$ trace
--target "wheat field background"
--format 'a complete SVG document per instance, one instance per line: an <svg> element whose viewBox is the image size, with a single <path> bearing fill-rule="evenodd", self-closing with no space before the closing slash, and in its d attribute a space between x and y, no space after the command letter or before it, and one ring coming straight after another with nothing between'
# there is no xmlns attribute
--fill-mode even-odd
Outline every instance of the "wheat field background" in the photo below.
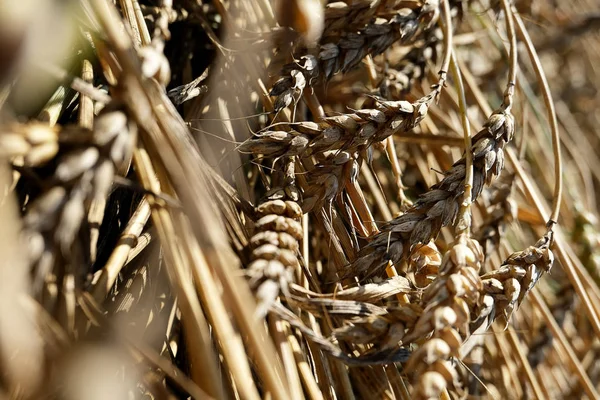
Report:
<svg viewBox="0 0 600 400"><path fill-rule="evenodd" d="M530 0L0 0L0 400L17 399L292 399L599 399L600 383L600 226L598 215L600 188L600 6L596 0L552 1Z"/></svg>

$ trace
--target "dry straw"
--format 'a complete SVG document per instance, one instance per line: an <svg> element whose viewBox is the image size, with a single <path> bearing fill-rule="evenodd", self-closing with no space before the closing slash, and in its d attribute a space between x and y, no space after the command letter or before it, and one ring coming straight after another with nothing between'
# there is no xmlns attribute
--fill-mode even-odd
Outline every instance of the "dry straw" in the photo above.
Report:
<svg viewBox="0 0 600 400"><path fill-rule="evenodd" d="M13 174L2 173L3 252L0 327L0 398L127 398L302 399L597 398L600 321L596 228L598 171L596 98L589 90L598 79L597 39L585 30L594 26L594 17L578 18L596 7L594 1L559 2L551 9L542 1L522 3L448 0L252 1L90 0L67 6L47 0L36 16L31 1L7 8L0 18L19 22L0 26L0 116L0 157ZM45 31L43 21L58 15L72 22L72 52L64 66L28 51L53 41L62 49L66 35ZM34 89L27 84L32 69L40 76ZM549 82L559 103L555 112ZM570 147L561 155L561 140Z"/></svg>

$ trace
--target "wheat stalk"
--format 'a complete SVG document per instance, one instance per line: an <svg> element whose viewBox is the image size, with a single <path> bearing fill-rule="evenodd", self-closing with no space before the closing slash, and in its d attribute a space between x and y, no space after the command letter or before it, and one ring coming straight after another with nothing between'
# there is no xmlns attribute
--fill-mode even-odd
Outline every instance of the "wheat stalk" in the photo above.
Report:
<svg viewBox="0 0 600 400"><path fill-rule="evenodd" d="M593 82L598 80L595 36L576 29L558 32L573 13L594 11L593 1L557 2L556 7L518 5L522 19L508 2L399 0L291 1L89 0L74 17L77 41L54 40L48 48L67 46L78 53L59 57L69 64L58 67L38 49L14 61L15 50L44 42L37 32L55 36L44 24L71 7L12 18L17 2L0 15L0 86L0 153L13 168L13 180L4 182L3 205L15 194L21 204L23 229L10 225L30 240L25 254L34 273L5 264L2 320L12 321L22 305L31 326L1 324L0 398L100 398L113 389L114 397L300 399L371 398L402 399L476 397L505 398L597 398L596 338L600 333L600 292L594 268L595 240L594 216L600 163L592 150L596 146ZM488 102L496 102L495 90L509 71L503 104L494 112ZM516 33L532 62L522 62L517 83ZM555 121L548 81L559 96L559 121ZM545 129L536 90L543 95L551 129ZM561 164L557 122L562 123L566 162ZM276 70L275 97L270 97L267 65ZM23 365L32 354L50 373ZM459 69L445 86L452 54ZM518 157L509 145L514 131L519 138ZM15 277L32 292L9 288ZM30 66L41 77L28 89ZM558 35L570 48L550 48ZM32 344L25 358L10 355ZM484 127L471 139L470 124ZM570 175L562 194L561 171ZM131 166L120 155L134 152ZM506 29L497 22L501 11L506 19ZM571 303L583 313L565 309Z"/></svg>

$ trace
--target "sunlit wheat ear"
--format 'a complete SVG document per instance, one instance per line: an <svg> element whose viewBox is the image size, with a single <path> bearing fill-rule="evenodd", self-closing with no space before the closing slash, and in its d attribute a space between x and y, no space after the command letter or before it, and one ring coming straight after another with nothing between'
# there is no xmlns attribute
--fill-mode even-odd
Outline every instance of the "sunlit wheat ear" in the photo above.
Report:
<svg viewBox="0 0 600 400"><path fill-rule="evenodd" d="M429 1L421 4L414 10L407 8L400 9L391 19L377 19L357 31L347 31L333 42L328 42L325 36L325 42L320 43L318 56L308 55L301 56L299 61L285 65L280 73L281 77L273 86L269 95L276 97L275 104L275 111L290 106L297 94L310 87L320 81L328 81L335 73L347 71L359 64L366 55L377 55L383 52L395 42L407 43L415 39L417 34L427 30L436 22L439 15L439 1ZM422 26L419 21L428 21Z"/></svg>
<svg viewBox="0 0 600 400"><path fill-rule="evenodd" d="M462 388L458 376L450 357L456 357L463 342L470 334L470 326L473 310L480 309L482 284L479 273L484 260L483 250L478 242L464 234L460 234L455 243L443 257L438 276L427 288L422 297L423 312L413 328L404 336L404 343L421 340L419 347L412 355L406 367L407 371L414 375L415 384L413 393L416 399L426 399L435 398L449 386L458 391Z"/></svg>
<svg viewBox="0 0 600 400"><path fill-rule="evenodd" d="M59 137L58 130L42 123L32 122L33 123L23 124L14 123L10 125L1 127L0 140L0 154L3 157L12 161L13 165L29 167L35 167L44 164L53 159L59 149Z"/></svg>
<svg viewBox="0 0 600 400"><path fill-rule="evenodd" d="M378 101L376 109L361 109L349 114L342 114L324 118L322 122L316 122L306 121L285 125L285 131L273 130L266 130L248 140L239 147L240 151L272 157L285 156L305 156L322 154L328 151L345 151L350 152L365 151L371 145L381 141L394 134L399 134L411 130L421 122L439 93L439 87L430 94L412 103L407 101Z"/></svg>
<svg viewBox="0 0 600 400"><path fill-rule="evenodd" d="M347 276L371 276L380 272L385 266L388 260L396 264L405 259L414 246L437 237L442 227L450 225L454 222L464 193L465 159L463 158L454 164L452 168L444 173L444 178L419 198L413 207L399 217L382 226L381 231L367 246L362 249L359 257L348 269ZM478 198L485 184L489 184L496 176L500 175L504 165L504 146L513 139L514 131L514 119L509 110L502 108L492 114L481 129L472 139L473 146L470 150L473 161L473 187L472 194L473 200Z"/></svg>
<svg viewBox="0 0 600 400"><path fill-rule="evenodd" d="M273 175L274 180L272 188L256 208L257 219L254 235L250 238L251 254L251 260L247 270L250 286L254 289L257 300L257 316L263 318L282 290L287 292L289 283L293 282L294 272L299 265L298 260L299 241L303 239L303 229L299 220L302 216L302 210L300 206L301 196L295 185L294 168L294 158L283 158L276 163L277 169Z"/></svg>
<svg viewBox="0 0 600 400"><path fill-rule="evenodd" d="M286 131L267 130L249 139L240 146L240 151L272 157L286 156L290 157L295 156L301 157L314 156L317 162L314 168L310 171L309 188L304 195L303 210L307 212L317 209L330 202L343 190L343 182L352 181L356 178L360 164L364 160L370 162L373 156L372 146L384 140L392 135L410 131L421 122L434 102L442 87L437 85L431 93L412 103L407 101L378 101L376 109L361 109L353 113L327 117L320 123L308 121L286 125Z"/></svg>
<svg viewBox="0 0 600 400"><path fill-rule="evenodd" d="M338 36L350 31L358 31L370 22L374 17L379 18L383 18L392 14L399 8L395 1L388 0L376 2L369 0L360 0L349 3L340 1L330 2L325 6L325 25L323 33L324 38Z"/></svg>
<svg viewBox="0 0 600 400"><path fill-rule="evenodd" d="M502 315L508 325L511 316L541 277L551 269L554 259L553 253L550 248L554 234L550 231L534 245L529 247L525 250L513 253L507 258L499 268L489 273L482 275L483 286L485 295L492 298L494 306L488 310L492 320Z"/></svg>

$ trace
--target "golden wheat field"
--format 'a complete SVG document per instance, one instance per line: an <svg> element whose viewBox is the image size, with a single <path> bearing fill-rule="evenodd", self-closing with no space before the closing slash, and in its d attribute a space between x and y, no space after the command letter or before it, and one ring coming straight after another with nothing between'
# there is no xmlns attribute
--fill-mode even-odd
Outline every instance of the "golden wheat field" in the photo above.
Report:
<svg viewBox="0 0 600 400"><path fill-rule="evenodd" d="M0 0L0 400L239 399L243 400L430 399L600 399L600 92L600 3L595 0Z"/></svg>

